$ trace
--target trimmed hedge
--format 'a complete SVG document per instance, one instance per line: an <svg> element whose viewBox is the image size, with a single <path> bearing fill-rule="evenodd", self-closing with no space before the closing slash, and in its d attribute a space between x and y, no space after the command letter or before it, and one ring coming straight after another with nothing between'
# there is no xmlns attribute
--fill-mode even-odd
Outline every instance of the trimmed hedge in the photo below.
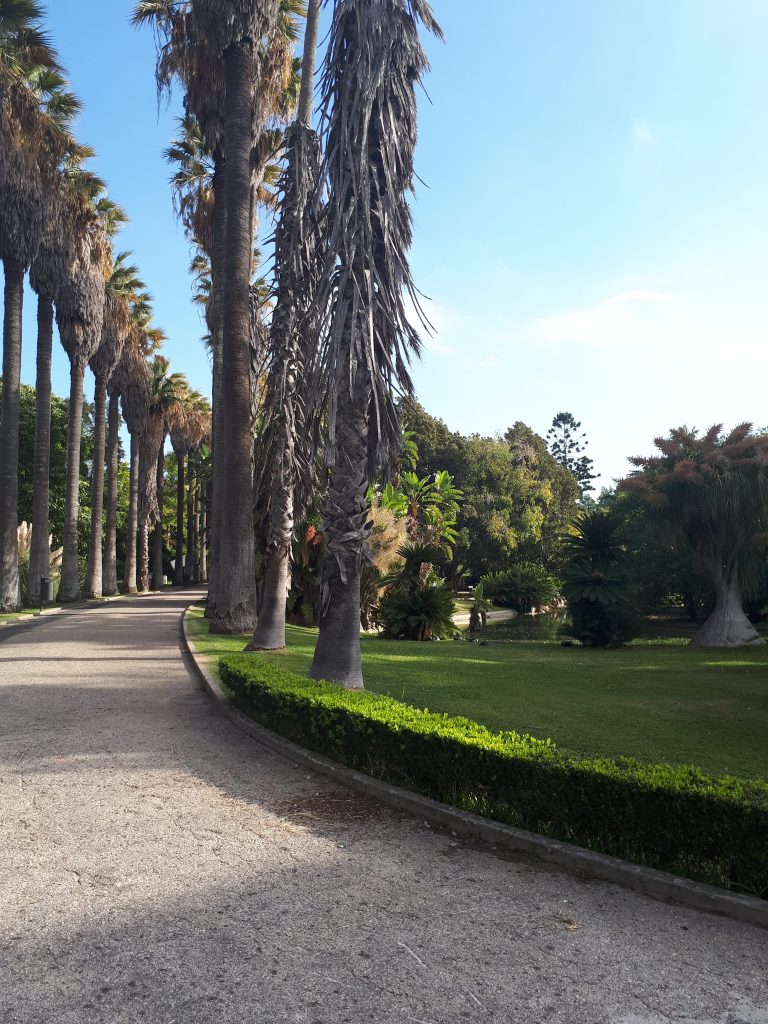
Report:
<svg viewBox="0 0 768 1024"><path fill-rule="evenodd" d="M642 763L631 759L583 758L557 750L552 743L512 732L495 733L468 719L422 711L387 697L310 680L246 654L224 656L220 662L221 678L239 708L260 723L283 736L350 767L458 807L535 832L716 885L768 897L768 783L706 775L694 767Z"/></svg>

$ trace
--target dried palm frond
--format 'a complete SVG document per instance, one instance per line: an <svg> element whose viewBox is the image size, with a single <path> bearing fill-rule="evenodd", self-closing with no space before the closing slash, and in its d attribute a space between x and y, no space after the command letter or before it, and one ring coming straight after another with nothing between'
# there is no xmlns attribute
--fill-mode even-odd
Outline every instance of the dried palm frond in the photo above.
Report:
<svg viewBox="0 0 768 1024"><path fill-rule="evenodd" d="M143 355L143 341L140 330L134 325L110 384L120 394L123 417L130 433L137 436L142 433L150 408L152 375Z"/></svg>
<svg viewBox="0 0 768 1024"><path fill-rule="evenodd" d="M139 527L146 525L153 526L159 515L157 495L157 470L158 456L165 437L165 427L162 409L154 402L144 421L144 426L139 438L138 513Z"/></svg>

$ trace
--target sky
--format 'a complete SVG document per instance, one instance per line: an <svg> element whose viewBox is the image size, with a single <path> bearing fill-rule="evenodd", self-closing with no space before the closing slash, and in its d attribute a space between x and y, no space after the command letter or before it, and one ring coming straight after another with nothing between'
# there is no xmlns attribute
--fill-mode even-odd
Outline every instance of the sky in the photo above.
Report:
<svg viewBox="0 0 768 1024"><path fill-rule="evenodd" d="M768 118L768 4L759 0L492 0L476 8L462 0L437 0L433 5L447 40L424 39L432 67L421 96L412 271L434 329L413 375L419 400L454 430L495 434L521 419L544 435L556 412L570 411L581 421L602 485L627 473L627 456L651 452L653 438L680 424L705 428L714 422L768 424ZM77 132L98 154L94 166L131 219L117 247L131 249L155 300L156 320L169 334L165 352L197 389L210 394L210 367L200 340L203 325L191 299L188 246L173 213L163 150L172 136L181 98L158 104L154 80L154 39L128 25L131 3L123 0L48 0L48 26L85 108ZM26 300L22 380L34 384L34 297ZM59 346L54 357L54 391L67 394L69 367Z"/></svg>

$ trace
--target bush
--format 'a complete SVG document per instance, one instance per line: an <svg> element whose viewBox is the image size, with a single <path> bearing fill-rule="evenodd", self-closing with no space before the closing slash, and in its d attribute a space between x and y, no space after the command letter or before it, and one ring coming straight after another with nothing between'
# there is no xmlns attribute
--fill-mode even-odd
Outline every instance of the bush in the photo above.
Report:
<svg viewBox="0 0 768 1024"><path fill-rule="evenodd" d="M222 679L240 708L263 725L292 740L355 769L471 811L539 833L719 885L765 895L768 891L768 784L727 777L711 778L693 767L644 764L630 759L580 758L557 750L550 742L511 732L492 733L474 721L419 710L385 696L345 690L330 683L311 681L248 655L226 655L220 662Z"/></svg>
<svg viewBox="0 0 768 1024"><path fill-rule="evenodd" d="M558 602L560 588L558 580L538 564L525 562L503 571L486 574L480 581L484 589L484 595L498 605L515 609L520 615L529 615L536 609L546 608Z"/></svg>
<svg viewBox="0 0 768 1024"><path fill-rule="evenodd" d="M455 606L450 589L434 570L434 564L443 561L445 555L438 546L426 544L404 544L398 551L400 562L392 572L382 578L381 583L389 588L381 600L376 616L386 638L423 641L435 638L442 639L454 635L457 631L453 621Z"/></svg>

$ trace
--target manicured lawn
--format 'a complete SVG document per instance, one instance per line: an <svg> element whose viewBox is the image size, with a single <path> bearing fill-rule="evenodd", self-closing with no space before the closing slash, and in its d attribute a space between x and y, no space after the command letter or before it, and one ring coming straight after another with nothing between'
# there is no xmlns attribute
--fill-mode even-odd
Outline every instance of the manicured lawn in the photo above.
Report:
<svg viewBox="0 0 768 1024"><path fill-rule="evenodd" d="M645 760L695 764L710 772L768 778L768 647L723 651L692 649L679 642L642 643L618 650L597 651L551 643L490 639L485 646L450 641L420 644L363 637L362 646L367 688L421 707L468 717L495 729L512 729L552 740L560 746L586 754L629 755ZM287 654L264 656L289 669L305 674L311 660L316 630L290 626ZM210 637L201 610L193 610L192 634L201 650L210 655L241 650L247 639Z"/></svg>

